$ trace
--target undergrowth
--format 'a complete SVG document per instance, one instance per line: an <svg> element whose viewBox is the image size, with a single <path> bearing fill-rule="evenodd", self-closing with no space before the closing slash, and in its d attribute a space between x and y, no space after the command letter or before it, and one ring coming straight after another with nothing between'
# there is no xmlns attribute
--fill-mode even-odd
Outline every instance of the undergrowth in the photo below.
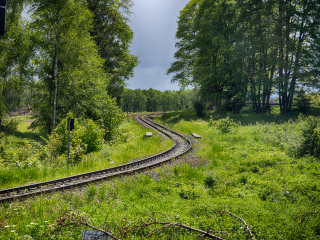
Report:
<svg viewBox="0 0 320 240"><path fill-rule="evenodd" d="M159 221L165 222L169 218L171 223L179 223L212 233L226 239L246 239L248 235L244 224L232 215L224 213L231 213L246 221L255 239L320 239L319 205L320 197L319 159L309 154L301 155L298 150L304 139L302 135L306 120L302 117L283 118L272 114L263 121L261 115L247 114L232 115L209 113L215 121L229 116L236 122L241 121L241 126L224 133L209 124L209 118L198 120L190 110L165 114L159 121L185 134L197 133L201 136L200 147L193 157L186 157L173 164L162 166L152 171L118 178L98 185L92 185L85 189L40 196L13 203L1 203L0 208L0 239L14 239L26 235L36 239L79 239L83 229L90 229L84 225L66 225L58 231L54 231L70 213L78 212L89 224L105 230L107 226L109 231L116 235L133 226L148 221L146 217L160 211ZM128 233L120 239L153 239L198 239L197 235L184 228L180 228L173 232L163 230L156 236L149 236L151 228L142 228ZM122 147L132 149L127 142Z"/></svg>
<svg viewBox="0 0 320 240"><path fill-rule="evenodd" d="M116 166L125 163L134 159L140 159L160 152L169 149L174 143L170 140L164 141L157 133L153 131L153 138L144 138L145 131L151 131L143 128L131 119L129 123L125 121L120 125L119 132L119 136L111 143L102 144L100 151L96 151L82 156L82 160L67 167L67 157L66 150L62 155L57 155L60 147L59 142L54 138L42 141L51 141L50 145L44 145L35 141L13 135L0 135L0 167L0 188L3 189L36 182L46 181L54 179L87 172Z"/></svg>

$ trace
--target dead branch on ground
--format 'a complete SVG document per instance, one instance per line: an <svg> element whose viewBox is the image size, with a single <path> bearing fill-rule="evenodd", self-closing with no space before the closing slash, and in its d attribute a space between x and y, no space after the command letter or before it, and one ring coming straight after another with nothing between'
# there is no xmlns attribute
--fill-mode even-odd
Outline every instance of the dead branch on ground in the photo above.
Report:
<svg viewBox="0 0 320 240"><path fill-rule="evenodd" d="M131 222L128 220L123 218L120 223L113 221L113 226L109 229L113 228L118 235L113 234L106 230L106 231L94 226L88 222L88 219L82 214L76 211L70 210L57 219L50 234L52 237L55 233L59 233L63 232L63 229L70 226L75 229L84 226L90 227L90 228L103 233L115 240L119 240L123 238L129 237L129 235L137 232L141 234L145 234L146 237L161 237L163 233L168 234L172 238L175 232L180 229L184 229L194 233L201 239L207 238L217 240L224 240L223 235L232 240L232 237L227 233L222 231L218 231L208 230L207 231L195 228L182 223L183 222L173 222L166 214L159 212L147 213L143 213L141 219L135 222ZM226 213L234 217L242 222L245 226L247 231L250 235L251 239L255 239L254 238L245 220L239 217L228 211L223 210L218 212L221 214ZM158 218L165 217L165 220L163 221Z"/></svg>
<svg viewBox="0 0 320 240"><path fill-rule="evenodd" d="M302 233L309 224L310 226L310 222L313 220L314 221L314 225L320 225L320 212L318 211L309 211L304 214L294 216L293 219L297 221L298 220L300 219L296 233L292 233L294 234L293 238L296 239L300 239L300 237ZM315 208L315 209L320 210L320 208L316 207Z"/></svg>
<svg viewBox="0 0 320 240"><path fill-rule="evenodd" d="M241 221L243 221L241 222L245 225L246 229L246 230L249 234L252 240L254 240L254 237L249 227L243 218L241 218L228 211L223 210L221 211L220 212L221 215L223 212L227 213L232 216Z"/></svg>

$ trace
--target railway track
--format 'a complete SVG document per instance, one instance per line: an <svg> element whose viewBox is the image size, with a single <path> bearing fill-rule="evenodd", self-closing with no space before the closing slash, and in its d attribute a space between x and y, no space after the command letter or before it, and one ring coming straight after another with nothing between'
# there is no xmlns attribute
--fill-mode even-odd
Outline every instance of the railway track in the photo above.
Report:
<svg viewBox="0 0 320 240"><path fill-rule="evenodd" d="M67 177L39 183L21 186L13 188L0 190L0 202L11 201L17 199L19 199L41 194L80 187L93 182L97 182L123 175L128 175L133 173L147 170L161 165L167 163L180 157L192 148L192 142L181 134L173 130L150 119L151 116L145 115L140 115L134 118L138 123L146 127L152 128L164 135L174 140L174 145L169 149L163 152L147 158L115 167L105 169Z"/></svg>

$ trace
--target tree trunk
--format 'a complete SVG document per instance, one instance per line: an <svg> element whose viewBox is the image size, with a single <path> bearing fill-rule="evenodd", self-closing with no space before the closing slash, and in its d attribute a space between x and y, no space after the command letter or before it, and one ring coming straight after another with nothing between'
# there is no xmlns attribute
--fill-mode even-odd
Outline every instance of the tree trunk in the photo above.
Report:
<svg viewBox="0 0 320 240"><path fill-rule="evenodd" d="M53 131L55 127L56 117L56 109L57 95L58 83L57 85L58 78L57 80L58 70L58 55L59 37L59 32L60 18L58 14L57 34L56 32L56 36L55 49L54 61L53 66L54 64L53 71L53 79L55 83L54 103L53 121L52 126L52 131Z"/></svg>
<svg viewBox="0 0 320 240"><path fill-rule="evenodd" d="M53 116L52 131L53 131L55 127L56 115L56 110L57 94L57 87L58 89L57 80L57 70L58 66L57 68L58 54L58 44L57 42L59 41L56 41L55 49L54 64L54 70L53 75L54 75L53 77L55 85L54 100L54 109Z"/></svg>

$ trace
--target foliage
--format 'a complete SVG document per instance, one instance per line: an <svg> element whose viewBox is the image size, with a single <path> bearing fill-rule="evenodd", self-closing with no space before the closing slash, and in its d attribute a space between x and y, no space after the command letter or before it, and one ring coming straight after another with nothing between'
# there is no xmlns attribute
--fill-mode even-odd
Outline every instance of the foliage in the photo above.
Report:
<svg viewBox="0 0 320 240"><path fill-rule="evenodd" d="M224 118L217 121L213 121L212 116L209 121L209 125L210 125L214 126L223 133L227 133L231 131L234 128L238 128L241 124L240 122L236 123L233 119L231 119L228 117Z"/></svg>
<svg viewBox="0 0 320 240"><path fill-rule="evenodd" d="M298 111L304 114L308 113L310 111L311 101L310 97L307 95L304 89L300 89L302 90L298 91L295 97L294 102L297 107L298 107Z"/></svg>
<svg viewBox="0 0 320 240"><path fill-rule="evenodd" d="M316 92L309 92L307 95L310 100L310 104L314 107L319 107L320 105L320 94Z"/></svg>
<svg viewBox="0 0 320 240"><path fill-rule="evenodd" d="M216 179L215 179L211 176L209 176L204 179L204 183L207 188L213 188L217 183Z"/></svg>
<svg viewBox="0 0 320 240"><path fill-rule="evenodd" d="M176 36L179 40L176 46L175 60L171 65L167 72L175 74L171 80L178 83L183 87L190 85L197 87L203 102L207 102L209 106L218 108L223 104L229 108L234 113L239 112L246 101L250 100L253 110L257 113L270 113L271 107L269 103L271 95L276 91L279 97L280 111L282 115L287 115L293 107L293 97L297 88L302 85L318 89L319 67L318 60L319 44L319 30L318 25L320 21L319 6L315 0L309 1L260 1L252 0L246 1L204 0L200 1L190 0L180 12Z"/></svg>
<svg viewBox="0 0 320 240"><path fill-rule="evenodd" d="M17 131L18 126L19 122L18 120L13 119L5 118L2 123L1 130L6 133L11 135L12 134Z"/></svg>
<svg viewBox="0 0 320 240"><path fill-rule="evenodd" d="M127 110L126 105L128 105L128 112L141 112L145 111L149 112L170 111L185 109L189 108L192 109L193 105L197 98L196 94L197 94L196 90L172 91L167 90L163 92L151 88L148 90L143 90L137 89L133 90L129 89L125 89L123 98L122 107L122 111L126 112Z"/></svg>
<svg viewBox="0 0 320 240"><path fill-rule="evenodd" d="M319 211L316 207L320 204L319 160L313 157L297 157L288 154L287 147L301 137L304 119L299 120L297 116L285 117L273 112L269 115L253 114L231 114L211 112L213 120L229 117L242 124L237 131L232 131L228 134L224 134L212 127L208 128L208 119L198 119L194 111L185 111L167 113L160 119L164 125L166 119L171 119L171 127L184 134L196 132L202 137L198 149L187 157L182 157L172 164L162 166L147 172L113 179L100 184L93 185L82 191L74 191L54 193L45 196L38 196L23 202L5 203L0 204L0 238L8 238L17 239L21 236L28 235L35 239L44 239L47 233L62 226L51 238L70 239L78 239L84 229L88 229L88 226L71 225L58 225L65 219L65 224L69 223L65 213L71 214L70 209L77 209L77 216L86 217L89 224L105 230L107 226L110 233L117 234L124 229L128 230L146 223L154 222L153 212L160 212L166 215L156 214L158 220L165 223L174 222L211 232L225 239L246 239L248 235L244 223L230 213L244 220L256 239L313 239L319 235L318 221ZM143 139L142 134L146 131L131 123L123 122L134 133L133 140L109 146L103 149L103 153L91 153L89 158L77 165L101 163L96 169L109 167L110 158L118 164L118 159L132 159L126 154L142 152L151 154L148 149L142 150L142 146L153 140L152 138ZM184 239L197 239L199 234L180 228L175 232L162 228L158 228L160 235L153 235L155 239L163 238ZM24 175L20 183L26 183L30 175L32 181L37 181L34 177L38 172L26 168L24 172L10 171L12 177L10 183L19 181L12 178ZM123 239L146 239L151 230L150 228L137 229ZM181 186L186 186L200 196L193 199L180 197ZM55 169L40 173L46 176L56 173L60 177L71 174L66 168ZM206 190L205 179L211 176L215 181L214 190ZM272 138L283 142L282 146L271 142ZM0 186L8 186L8 181L4 184L1 180ZM0 178L4 178L4 173L1 168ZM160 141L147 146L160 145ZM75 167L73 168L80 173L82 169ZM288 129L286 141L284 129ZM149 213L152 217L141 213ZM106 164L102 165L102 158ZM166 214L171 221L167 221ZM275 111L280 112L278 107Z"/></svg>
<svg viewBox="0 0 320 240"><path fill-rule="evenodd" d="M110 141L116 138L118 127L123 119L125 118L125 114L121 112L119 108L116 104L116 99L112 99L105 96L99 101L98 110L97 124L104 130L104 134L103 136L106 141Z"/></svg>
<svg viewBox="0 0 320 240"><path fill-rule="evenodd" d="M62 137L55 132L48 136L40 138L35 132L28 131L26 126L22 128L20 127L26 123L20 122L18 130L14 136L3 134L0 147L0 185L4 188L8 188L33 182L37 182L51 180L55 179L115 166L126 163L130 160L144 158L147 156L156 154L170 148L174 144L169 140L163 139L154 132L154 137L150 138L144 138L146 130L142 127L130 119L130 122L122 121L111 142L102 145L101 150L89 153L84 155L71 152L71 160L75 163L77 158L82 157L82 161L67 168L67 157L66 152L61 153L66 146L62 146ZM22 152L26 153L22 162L16 157L18 152ZM6 158L1 157L1 155L7 148L11 155L6 154ZM14 119L25 120L30 120L30 117L14 117ZM77 119L80 126L88 126L80 124L85 124L88 122ZM65 131L64 126L61 126L63 131ZM103 137L103 131L101 130Z"/></svg>
<svg viewBox="0 0 320 240"><path fill-rule="evenodd" d="M303 138L300 149L300 154L305 155L307 154L319 158L320 156L320 118L318 117L309 116L306 120L306 124L302 131L302 136Z"/></svg>
<svg viewBox="0 0 320 240"><path fill-rule="evenodd" d="M30 27L28 23L21 18L21 15L23 10L24 0L16 0L12 1L8 1L6 27L7 31L5 36L1 36L0 41L0 125L6 111L10 111L21 103L22 99L22 90L23 86L27 85L29 80L30 70L29 60L33 53L31 50L32 43L30 39Z"/></svg>
<svg viewBox="0 0 320 240"><path fill-rule="evenodd" d="M25 168L35 167L39 164L38 159L39 153L33 146L35 142L30 142L26 140L21 139L17 141L13 141L2 133L1 133L0 156L1 156L0 161L0 165L2 168L15 169L15 168L20 169L27 169Z"/></svg>
<svg viewBox="0 0 320 240"><path fill-rule="evenodd" d="M198 198L202 195L203 195L205 191L202 187L195 184L194 183L192 184L188 183L190 184L181 184L181 186L179 186L178 192L180 197L183 199L194 199Z"/></svg>
<svg viewBox="0 0 320 240"><path fill-rule="evenodd" d="M196 101L193 106L194 110L195 108L196 114L199 117L205 117L205 106L202 102L198 101Z"/></svg>
<svg viewBox="0 0 320 240"><path fill-rule="evenodd" d="M82 159L85 154L92 152L101 150L104 142L103 137L103 130L96 124L90 119L82 120L84 119L74 119L74 130L70 132L70 157L74 162L78 162ZM59 124L53 132L58 135L61 139L61 143L60 154L67 152L68 142L68 133L67 124L68 118L73 118L73 116L70 112Z"/></svg>
<svg viewBox="0 0 320 240"><path fill-rule="evenodd" d="M50 134L51 132L66 115L70 111L74 112L75 117L88 118L94 119L94 113L103 99L102 96L107 96L106 87L108 81L108 77L102 68L103 64L103 60L98 56L98 47L90 36L93 20L93 15L83 2L74 0L62 1L53 1L34 1L32 5L32 21L31 25L34 32L34 47L37 53L37 60L36 71L39 79L35 85L35 92L32 103L35 121L33 122L31 128L40 127L46 130Z"/></svg>
<svg viewBox="0 0 320 240"><path fill-rule="evenodd" d="M42 139L45 143L45 146L44 146L40 144L36 144L40 152L41 150L41 156L40 158L41 160L51 164L55 164L56 167L60 166L64 164L65 160L59 159L59 157L61 154L61 150L63 146L63 144L61 136L60 136L54 132L50 136L49 134L48 139L42 137ZM65 158L65 155L62 156Z"/></svg>
<svg viewBox="0 0 320 240"><path fill-rule="evenodd" d="M109 96L116 99L118 106L120 106L123 95L126 80L133 76L133 68L137 66L138 63L137 56L132 55L129 48L133 38L133 33L129 25L130 8L133 4L131 0L118 0L114 1L106 0L99 1L93 0L87 0L88 7L94 15L94 25L91 31L91 35L99 48L99 56L104 59L103 69L111 79L108 79L107 91Z"/></svg>

